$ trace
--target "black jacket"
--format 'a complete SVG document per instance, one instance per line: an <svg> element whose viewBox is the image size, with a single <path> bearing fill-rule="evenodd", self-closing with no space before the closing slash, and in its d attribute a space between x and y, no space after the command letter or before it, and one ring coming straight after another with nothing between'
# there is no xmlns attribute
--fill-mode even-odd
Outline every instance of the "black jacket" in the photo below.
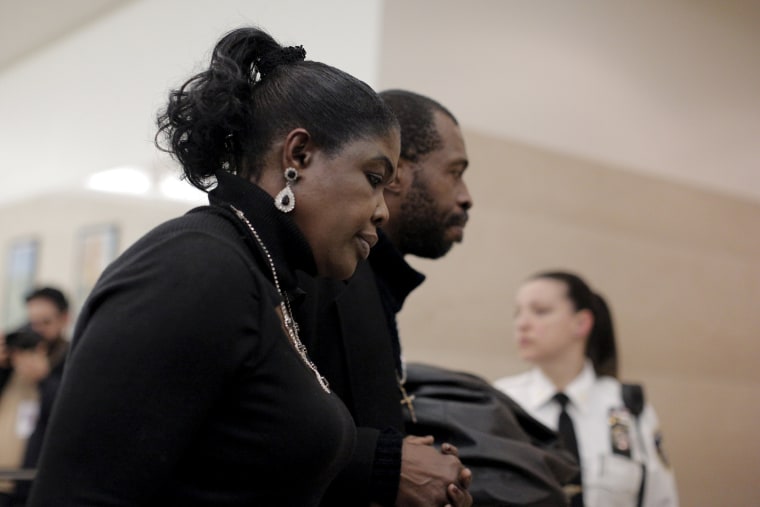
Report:
<svg viewBox="0 0 760 507"><path fill-rule="evenodd" d="M320 371L328 378L331 387L346 404L357 426L357 444L351 462L331 485L323 502L323 506L367 505L372 501L393 506L399 482L403 425L392 341L385 323L385 317L371 268L367 263L361 263L349 283L301 276L300 283L307 295L297 319L301 326L303 340Z"/></svg>

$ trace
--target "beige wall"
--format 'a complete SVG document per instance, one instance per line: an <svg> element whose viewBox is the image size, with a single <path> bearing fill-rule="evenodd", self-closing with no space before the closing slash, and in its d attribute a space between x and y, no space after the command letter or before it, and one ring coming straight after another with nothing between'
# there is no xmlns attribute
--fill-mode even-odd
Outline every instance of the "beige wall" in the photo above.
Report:
<svg viewBox="0 0 760 507"><path fill-rule="evenodd" d="M650 2L627 4L625 16L610 2L550 2L386 0L379 88L401 87L429 95L450 107L462 123L472 164L466 177L475 201L464 242L439 261L411 261L430 277L409 299L398 320L406 358L475 372L491 379L525 370L512 342L513 299L520 282L535 271L551 268L570 269L583 275L610 301L617 326L623 380L643 382L660 418L684 506L760 505L760 441L756 438L760 409L760 203L683 184L698 173L727 174L737 169L735 143L758 128L734 129L739 123L723 121L727 116L748 114L754 106L749 93L738 92L752 79L738 65L752 48L741 35L756 33L757 10L738 0L725 3ZM702 98L683 109L686 90ZM652 162L670 181L650 175ZM723 28L737 38L714 35Z"/></svg>
<svg viewBox="0 0 760 507"><path fill-rule="evenodd" d="M80 250L77 240L85 228L109 224L116 225L119 231L119 253L151 228L166 219L181 214L192 206L184 203L81 191L56 193L28 199L0 207L0 244L3 270L0 274L0 311L4 310L7 286L5 266L8 262L8 248L13 241L25 238L36 238L40 244L35 282L39 285L53 285L61 287L70 296L73 309L79 307L83 303L75 298L78 275L78 257ZM11 323L3 323L4 315L0 314L0 329L5 330Z"/></svg>
<svg viewBox="0 0 760 507"><path fill-rule="evenodd" d="M551 268L571 269L582 275L609 299L615 316L624 380L645 382L648 397L658 410L684 506L759 505L760 499L757 472L760 468L760 442L752 436L759 418L760 365L760 312L756 311L760 292L760 205L622 171L615 168L471 132L465 134L472 165L466 176L475 202L464 243L440 261L411 260L430 277L409 299L399 319L406 358L476 372L491 379L525 370L512 343L513 294L522 280L535 271Z"/></svg>

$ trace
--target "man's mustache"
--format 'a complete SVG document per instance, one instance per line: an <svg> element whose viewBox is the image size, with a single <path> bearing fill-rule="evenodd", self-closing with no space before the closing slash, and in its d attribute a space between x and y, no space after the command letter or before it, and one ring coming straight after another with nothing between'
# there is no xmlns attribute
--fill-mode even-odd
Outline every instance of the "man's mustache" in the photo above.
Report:
<svg viewBox="0 0 760 507"><path fill-rule="evenodd" d="M464 227L469 219L469 215L466 211L462 211L464 212L454 214L449 217L445 223L445 227L450 227L455 226Z"/></svg>

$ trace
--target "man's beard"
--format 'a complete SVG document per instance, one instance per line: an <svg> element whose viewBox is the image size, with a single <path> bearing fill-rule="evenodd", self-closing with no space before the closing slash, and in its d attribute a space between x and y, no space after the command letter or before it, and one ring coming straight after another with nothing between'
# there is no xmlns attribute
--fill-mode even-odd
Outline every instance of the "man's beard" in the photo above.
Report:
<svg viewBox="0 0 760 507"><path fill-rule="evenodd" d="M409 193L401 206L401 212L398 218L400 224L397 230L399 248L402 254L410 254L425 258L436 259L445 255L452 247L453 241L446 239L446 231L449 226L456 225L463 226L467 219L466 212L448 217L442 215L437 211L435 200L431 197L426 184L415 174Z"/></svg>

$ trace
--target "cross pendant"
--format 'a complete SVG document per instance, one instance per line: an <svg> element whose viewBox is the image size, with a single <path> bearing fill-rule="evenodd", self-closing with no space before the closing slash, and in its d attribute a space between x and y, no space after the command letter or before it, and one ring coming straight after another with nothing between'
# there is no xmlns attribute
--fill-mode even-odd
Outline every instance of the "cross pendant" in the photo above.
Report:
<svg viewBox="0 0 760 507"><path fill-rule="evenodd" d="M415 412L413 402L415 399L415 395L409 395L406 390L403 384L399 383L399 388L401 392L402 396L400 403L401 405L405 405L408 409L413 423L417 423L416 413Z"/></svg>

